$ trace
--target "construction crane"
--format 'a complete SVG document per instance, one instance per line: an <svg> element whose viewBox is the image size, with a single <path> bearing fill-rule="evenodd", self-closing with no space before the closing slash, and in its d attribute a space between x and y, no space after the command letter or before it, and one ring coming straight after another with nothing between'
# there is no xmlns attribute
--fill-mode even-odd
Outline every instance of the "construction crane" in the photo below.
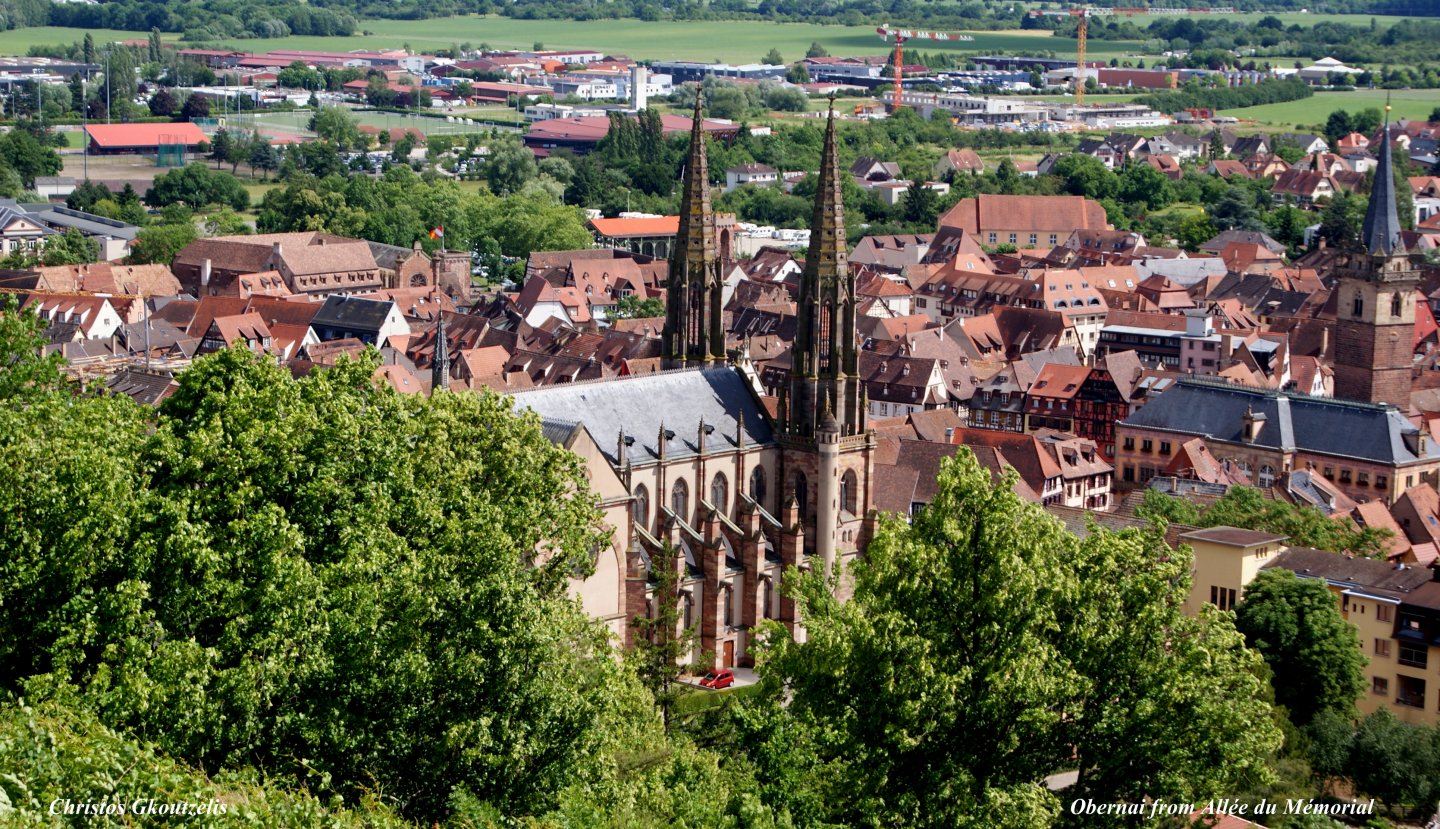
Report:
<svg viewBox="0 0 1440 829"><path fill-rule="evenodd" d="M892 111L898 111L902 105L901 99L903 75L903 44L907 41L916 39L940 41L971 41L975 39L969 35L926 31L892 29L887 23L875 29L884 41L894 41L893 66L894 86Z"/></svg>
<svg viewBox="0 0 1440 829"><path fill-rule="evenodd" d="M1167 7L1144 8L1140 7L1105 7L1083 6L1059 10L1039 10L1030 12L1029 17L1058 16L1077 17L1077 55L1075 85L1076 106L1083 105L1088 19L1092 17L1120 15L1125 16L1147 15L1236 14L1236 9L1229 7L1201 8Z"/></svg>

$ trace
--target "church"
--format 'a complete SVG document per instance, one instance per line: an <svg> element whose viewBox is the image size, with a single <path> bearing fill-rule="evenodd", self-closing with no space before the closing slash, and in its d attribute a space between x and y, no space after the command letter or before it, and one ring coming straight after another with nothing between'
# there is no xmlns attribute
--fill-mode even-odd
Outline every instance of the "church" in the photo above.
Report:
<svg viewBox="0 0 1440 829"><path fill-rule="evenodd" d="M750 632L765 619L778 620L798 634L796 607L779 589L786 567L832 572L864 550L874 529L874 432L868 427L864 391L858 377L855 279L849 274L834 112L827 123L809 248L797 298L798 330L792 347L790 380L777 399L763 397L758 379L741 354L727 353L722 311L722 252L712 211L708 166L698 99L682 186L678 235L671 255L663 345L663 371L646 375L551 386L513 395L517 410L537 412L549 439L581 456L611 533L610 546L595 551L594 574L574 586L587 611L605 621L627 647L634 643L629 619L654 614L657 568L672 567L678 572L683 623L697 632L692 665L716 667L751 666Z"/></svg>

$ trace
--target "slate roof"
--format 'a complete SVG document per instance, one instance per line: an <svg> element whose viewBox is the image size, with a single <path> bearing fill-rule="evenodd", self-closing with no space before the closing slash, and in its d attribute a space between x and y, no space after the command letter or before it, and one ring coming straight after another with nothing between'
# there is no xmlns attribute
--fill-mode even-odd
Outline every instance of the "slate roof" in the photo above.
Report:
<svg viewBox="0 0 1440 829"><path fill-rule="evenodd" d="M347 330L372 331L378 332L383 325L389 312L394 306L393 301L380 301L358 297L333 295L328 297L312 319L310 325L320 327L333 327Z"/></svg>
<svg viewBox="0 0 1440 829"><path fill-rule="evenodd" d="M1341 554L1307 548L1292 547L1265 565L1263 569L1276 568L1290 570L1298 575L1325 579L1334 584L1373 589L1402 595L1431 581L1433 573L1427 568L1408 567L1404 569L1396 569L1396 565L1382 560L1348 557Z"/></svg>
<svg viewBox="0 0 1440 829"><path fill-rule="evenodd" d="M1197 435L1232 443L1240 443L1247 409L1267 419L1254 444L1274 450L1301 451L1353 458L1389 465L1401 465L1428 459L1440 459L1440 448L1435 441L1427 441L1425 458L1418 458L1407 446L1403 436L1418 431L1398 410L1390 406L1337 400L1288 393L1244 388L1228 384L1185 378L1124 420L1123 425Z"/></svg>
<svg viewBox="0 0 1440 829"><path fill-rule="evenodd" d="M738 417L743 414L745 425L744 446L771 444L774 435L757 401L740 374L728 368L671 371L593 382L565 383L513 395L517 410L533 410L544 420L575 420L587 427L611 464L618 464L616 440L621 431L636 440L627 453L632 464L643 464L659 457L658 439L661 426L676 433L667 446L667 459L696 454L697 429L701 420L716 429L706 440L719 451L733 449Z"/></svg>

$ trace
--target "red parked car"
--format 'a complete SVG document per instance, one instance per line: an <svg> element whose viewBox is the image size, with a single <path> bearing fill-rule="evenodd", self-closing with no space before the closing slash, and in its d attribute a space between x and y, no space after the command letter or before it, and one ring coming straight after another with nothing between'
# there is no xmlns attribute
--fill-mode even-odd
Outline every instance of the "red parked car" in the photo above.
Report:
<svg viewBox="0 0 1440 829"><path fill-rule="evenodd" d="M734 675L732 670L726 669L708 672L699 683L700 687L718 690L730 687L734 682Z"/></svg>

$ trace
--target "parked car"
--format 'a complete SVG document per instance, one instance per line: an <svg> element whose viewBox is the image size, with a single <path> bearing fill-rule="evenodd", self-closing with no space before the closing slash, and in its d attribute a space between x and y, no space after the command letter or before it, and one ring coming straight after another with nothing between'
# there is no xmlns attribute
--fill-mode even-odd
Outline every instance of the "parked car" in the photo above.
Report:
<svg viewBox="0 0 1440 829"><path fill-rule="evenodd" d="M730 687L734 684L734 675L732 670L726 669L708 672L699 683L700 687L717 690Z"/></svg>

